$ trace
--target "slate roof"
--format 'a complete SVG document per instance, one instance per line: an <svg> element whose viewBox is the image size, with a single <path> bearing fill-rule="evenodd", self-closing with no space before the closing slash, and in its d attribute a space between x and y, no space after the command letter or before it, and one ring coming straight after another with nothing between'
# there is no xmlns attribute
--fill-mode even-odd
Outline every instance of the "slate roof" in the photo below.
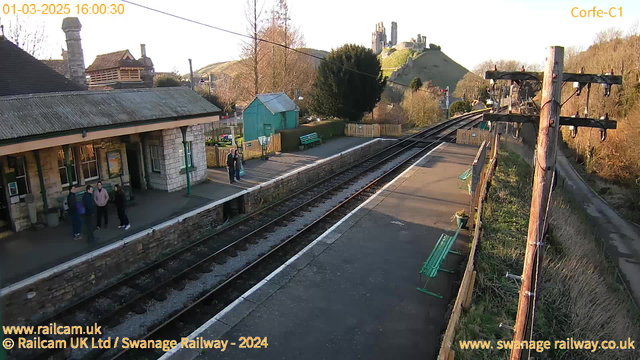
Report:
<svg viewBox="0 0 640 360"><path fill-rule="evenodd" d="M15 45L4 37L0 36L0 96L54 92L73 91L83 90L80 86L52 69Z"/></svg>
<svg viewBox="0 0 640 360"><path fill-rule="evenodd" d="M90 66L86 68L86 72L90 72L110 69L124 67L132 67L143 68L145 67L143 63L137 60L123 59L127 53L131 53L127 50L118 51L106 54L98 55L94 61Z"/></svg>
<svg viewBox="0 0 640 360"><path fill-rule="evenodd" d="M256 95L256 99L257 99L273 114L296 110L297 108L295 103L283 92L274 93L260 94Z"/></svg>
<svg viewBox="0 0 640 360"><path fill-rule="evenodd" d="M99 91L84 91L0 97L0 143L10 143L25 140L31 137L53 137L59 135L103 128L119 128L163 121L170 121L186 118L215 115L221 110L190 89L182 87L168 88L136 89Z"/></svg>
<svg viewBox="0 0 640 360"><path fill-rule="evenodd" d="M63 76L67 74L69 70L68 67L68 61L66 60L39 60L43 63Z"/></svg>

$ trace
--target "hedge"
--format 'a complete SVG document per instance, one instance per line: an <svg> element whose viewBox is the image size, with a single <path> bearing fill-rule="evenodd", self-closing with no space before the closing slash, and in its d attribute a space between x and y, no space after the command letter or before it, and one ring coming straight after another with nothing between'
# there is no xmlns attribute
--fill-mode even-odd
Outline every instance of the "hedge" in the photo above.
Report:
<svg viewBox="0 0 640 360"><path fill-rule="evenodd" d="M300 137L312 133L317 133L320 138L324 140L336 136L344 136L344 120L326 120L324 121L317 121L297 127L299 128L278 130L276 132L281 134L281 141L282 151L293 151L298 150L300 143Z"/></svg>

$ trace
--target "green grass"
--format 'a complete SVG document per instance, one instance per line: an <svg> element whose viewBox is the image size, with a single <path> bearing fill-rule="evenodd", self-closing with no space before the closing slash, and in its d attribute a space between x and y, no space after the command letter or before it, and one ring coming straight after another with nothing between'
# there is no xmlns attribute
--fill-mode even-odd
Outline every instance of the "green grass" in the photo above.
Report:
<svg viewBox="0 0 640 360"><path fill-rule="evenodd" d="M466 68L457 63L441 51L427 49L422 53L415 57L413 67L404 74L399 76L395 81L405 84L409 84L415 77L420 77L423 82L431 81L433 85L437 86L443 89L449 86L452 95L459 80L463 78L465 74L469 72Z"/></svg>
<svg viewBox="0 0 640 360"><path fill-rule="evenodd" d="M601 245L595 237L586 213L562 188L557 188L554 194L549 231L545 248L545 258L536 313L534 340L563 340L570 337L581 340L622 340L630 336L634 340L639 333L637 315L621 284L615 277L615 269L602 253ZM462 316L454 344L457 359L508 359L509 352L504 350L459 350L458 340L494 340L512 340L513 333L499 327L500 322L513 327L517 310L519 283L505 277L505 273L520 274L522 270L528 225L531 193L532 169L518 154L502 150L499 155L498 166L489 190L487 203L483 217L483 232L477 255L477 276L471 308ZM594 353L577 350L572 351L551 349L542 354L545 359L599 359L604 356L602 350ZM605 354L608 360L630 358L630 353L610 351Z"/></svg>
<svg viewBox="0 0 640 360"><path fill-rule="evenodd" d="M380 61L382 62L383 73L384 76L390 76L394 70L390 68L399 68L407 62L410 57L414 56L415 51L411 49L405 49L401 50L395 51L390 55Z"/></svg>

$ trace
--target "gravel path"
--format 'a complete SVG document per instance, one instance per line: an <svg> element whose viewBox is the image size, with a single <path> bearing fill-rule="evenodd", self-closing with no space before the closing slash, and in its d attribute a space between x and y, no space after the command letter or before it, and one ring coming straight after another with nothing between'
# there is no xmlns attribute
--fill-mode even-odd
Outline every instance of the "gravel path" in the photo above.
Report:
<svg viewBox="0 0 640 360"><path fill-rule="evenodd" d="M226 263L214 266L210 273L199 274L199 280L187 282L183 290L172 290L167 294L167 299L163 301L150 300L144 307L148 310L143 314L130 313L119 326L107 329L103 328L103 338L112 337L110 338L120 337L137 338L144 334L151 325L156 324L180 310L193 301L251 263L277 245L298 232L307 225L324 215L334 207L384 173L415 154L422 149L412 149L373 172L369 173L334 196L326 201L317 203L300 217L295 217L284 227L277 228L274 232L266 234L257 244L249 246L247 250L238 252L238 257L228 257ZM80 359L88 354L88 349L72 350L71 359ZM116 354L113 349L106 354ZM203 319L204 322L209 319Z"/></svg>

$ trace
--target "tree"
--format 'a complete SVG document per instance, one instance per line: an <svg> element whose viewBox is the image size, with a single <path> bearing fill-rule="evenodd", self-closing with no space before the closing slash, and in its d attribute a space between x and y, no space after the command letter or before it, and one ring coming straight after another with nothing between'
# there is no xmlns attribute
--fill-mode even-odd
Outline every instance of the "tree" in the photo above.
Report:
<svg viewBox="0 0 640 360"><path fill-rule="evenodd" d="M465 113L471 111L471 105L469 102L465 101L457 101L452 104L451 105L449 111L450 115L454 115L458 113Z"/></svg>
<svg viewBox="0 0 640 360"><path fill-rule="evenodd" d="M155 78L155 86L158 87L177 87L181 86L181 82L177 79L174 77L170 75L161 75Z"/></svg>
<svg viewBox="0 0 640 360"><path fill-rule="evenodd" d="M373 111L376 104L380 99L386 84L386 79L382 74L380 62L372 50L359 45L347 44L335 50L328 54L325 61L321 63L317 70L312 96L313 102L313 110L320 115L342 117L354 122L361 119L364 113Z"/></svg>
<svg viewBox="0 0 640 360"><path fill-rule="evenodd" d="M409 87L413 92L417 91L421 88L423 84L420 78L419 77L415 77L411 82Z"/></svg>
<svg viewBox="0 0 640 360"><path fill-rule="evenodd" d="M432 86L430 82L423 85L422 90L414 92L410 89L406 91L401 105L404 111L406 118L406 122L411 125L418 126L425 126L436 122L443 117L443 110L441 109L440 100L442 96L442 92L438 87Z"/></svg>
<svg viewBox="0 0 640 360"><path fill-rule="evenodd" d="M242 47L243 57L246 61L242 62L251 70L253 78L253 95L257 95L259 92L259 59L261 44L259 40L260 30L260 24L263 11L263 7L262 5L258 11L258 0L247 0L245 8L245 15L247 22L247 33L251 38L251 42L245 42Z"/></svg>
<svg viewBox="0 0 640 360"><path fill-rule="evenodd" d="M16 15L15 19L12 21L10 20L5 28L5 34L6 38L28 53L36 58L40 58L45 55L45 45L48 39L47 33L45 29L44 23L36 23L33 21L24 21Z"/></svg>
<svg viewBox="0 0 640 360"><path fill-rule="evenodd" d="M488 93L486 88L490 86L489 81L484 79L472 72L468 72L456 85L456 88L453 94L454 97L458 98L462 98L466 100L478 100L484 103L489 97Z"/></svg>

